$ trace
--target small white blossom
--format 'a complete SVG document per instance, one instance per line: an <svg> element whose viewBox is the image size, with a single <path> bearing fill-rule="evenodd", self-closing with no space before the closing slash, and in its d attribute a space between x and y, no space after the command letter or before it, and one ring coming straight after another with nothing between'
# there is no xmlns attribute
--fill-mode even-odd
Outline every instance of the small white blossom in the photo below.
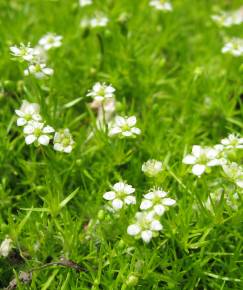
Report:
<svg viewBox="0 0 243 290"><path fill-rule="evenodd" d="M31 74L35 76L37 79L41 79L47 76L49 76L53 75L54 70L50 68L46 67L46 64L42 64L36 63L35 64L31 64L28 68L24 70L24 75L27 76Z"/></svg>
<svg viewBox="0 0 243 290"><path fill-rule="evenodd" d="M22 61L26 61L30 62L34 59L35 55L35 51L34 49L30 47L30 44L26 45L25 46L22 42L19 47L15 46L11 46L10 49L11 52L13 56L20 58Z"/></svg>
<svg viewBox="0 0 243 290"><path fill-rule="evenodd" d="M175 205L176 201L173 199L167 197L168 193L164 191L157 189L159 190L155 190L151 191L144 195L139 209L144 210L152 211L159 216L163 215L163 214L167 208L167 207Z"/></svg>
<svg viewBox="0 0 243 290"><path fill-rule="evenodd" d="M27 124L28 122L33 121L41 121L42 119L42 118L39 113L40 112L40 108L38 104L34 103L29 103L28 101L24 100L19 110L15 110L15 112L19 118L17 120L17 126L23 126Z"/></svg>
<svg viewBox="0 0 243 290"><path fill-rule="evenodd" d="M80 26L83 28L87 28L104 27L108 25L109 19L107 17L100 14L97 14L95 17L91 18L83 18L80 23Z"/></svg>
<svg viewBox="0 0 243 290"><path fill-rule="evenodd" d="M110 20L106 17L101 15L97 15L96 17L91 19L90 21L90 25L92 28L99 27L103 27L107 26L107 25L109 21Z"/></svg>
<svg viewBox="0 0 243 290"><path fill-rule="evenodd" d="M234 56L238 57L243 55L243 39L239 38L232 38L231 40L227 41L221 51L223 52L221 53L228 53Z"/></svg>
<svg viewBox="0 0 243 290"><path fill-rule="evenodd" d="M135 216L137 221L133 224L129 225L127 229L127 233L132 236L135 236L135 238L142 238L145 243L149 243L151 241L152 237L157 235L157 233L163 229L163 227L161 223L156 219L154 217L152 213L142 212L138 212Z"/></svg>
<svg viewBox="0 0 243 290"><path fill-rule="evenodd" d="M157 176L162 170L162 162L154 159L151 159L149 160L142 165L142 170L147 176L152 177Z"/></svg>
<svg viewBox="0 0 243 290"><path fill-rule="evenodd" d="M243 23L243 10L241 9L240 9L236 11L227 12L221 11L219 14L211 16L212 20L216 22L219 26L228 27L235 25L241 25L239 24Z"/></svg>
<svg viewBox="0 0 243 290"><path fill-rule="evenodd" d="M44 50L48 50L54 48L60 47L62 44L62 38L64 37L55 34L53 33L48 33L42 37L38 42L39 46L43 47Z"/></svg>
<svg viewBox="0 0 243 290"><path fill-rule="evenodd" d="M139 128L135 127L136 123L136 117L134 116L128 117L116 116L114 122L110 123L109 134L109 136L113 136L117 135L121 137L134 137L137 135L141 134L141 130Z"/></svg>
<svg viewBox="0 0 243 290"><path fill-rule="evenodd" d="M7 238L1 243L0 248L0 256L7 257L9 254L12 248L12 240L9 238Z"/></svg>
<svg viewBox="0 0 243 290"><path fill-rule="evenodd" d="M54 150L62 152L69 153L71 152L73 148L74 142L70 133L69 129L65 128L67 129L61 130L55 133L53 141L54 145Z"/></svg>
<svg viewBox="0 0 243 290"><path fill-rule="evenodd" d="M241 188L243 188L243 167L234 162L231 163L226 165L223 165L223 169L225 173L235 184Z"/></svg>
<svg viewBox="0 0 243 290"><path fill-rule="evenodd" d="M107 85L104 83L102 84L98 82L92 88L87 95L88 96L92 97L97 104L101 104L106 101L106 100L114 97L115 87L114 89L111 85Z"/></svg>
<svg viewBox="0 0 243 290"><path fill-rule="evenodd" d="M192 154L186 155L182 161L184 164L188 164L193 165L192 169L192 173L198 176L200 176L204 173L208 166L209 167L220 165L222 165L223 160L218 158L218 151L217 149L208 147L204 148L198 145L194 145L192 149Z"/></svg>
<svg viewBox="0 0 243 290"><path fill-rule="evenodd" d="M228 137L221 140L221 144L222 144L226 147L224 148L231 149L243 149L243 138L242 138L237 135L233 134L229 134L229 136Z"/></svg>
<svg viewBox="0 0 243 290"><path fill-rule="evenodd" d="M47 52L42 46L38 45L34 47L34 53L35 55L34 62L40 63L44 63L48 60L48 56Z"/></svg>
<svg viewBox="0 0 243 290"><path fill-rule="evenodd" d="M136 204L136 197L133 195L132 195L135 191L135 190L132 186L127 184L123 182L118 182L112 186L112 191L107 191L109 192L104 193L103 198L109 201L113 209L117 211L118 210L119 210L126 204L130 205L131 204Z"/></svg>
<svg viewBox="0 0 243 290"><path fill-rule="evenodd" d="M79 5L82 7L89 5L93 4L92 3L92 0L79 0Z"/></svg>
<svg viewBox="0 0 243 290"><path fill-rule="evenodd" d="M35 142L37 146L38 145L41 145L39 144L46 146L48 145L51 138L50 134L54 132L55 130L50 126L45 126L44 123L37 122L35 121L31 121L25 126L23 131L26 136L25 137L25 141L27 145L31 144Z"/></svg>
<svg viewBox="0 0 243 290"><path fill-rule="evenodd" d="M172 11L173 9L172 5L169 1L163 0L151 0L149 3L150 6L153 7L158 10L167 11Z"/></svg>

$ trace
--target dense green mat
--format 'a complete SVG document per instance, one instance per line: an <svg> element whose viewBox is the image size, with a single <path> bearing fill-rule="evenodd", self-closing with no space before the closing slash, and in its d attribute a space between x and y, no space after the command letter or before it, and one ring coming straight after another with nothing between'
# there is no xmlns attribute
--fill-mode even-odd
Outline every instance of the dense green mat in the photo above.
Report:
<svg viewBox="0 0 243 290"><path fill-rule="evenodd" d="M208 167L199 177L192 173L192 166L182 163L183 158L191 152L193 145L214 147L230 134L234 133L240 145L243 125L243 77L243 48L241 57L221 52L224 45L234 37L243 38L243 23L225 27L210 17L224 11L235 11L240 8L242 0L172 0L172 11L159 10L149 5L149 0L94 0L93 4L81 7L77 0L0 0L0 244L6 239L11 239L11 248L3 244L0 250L0 288L14 289L14 284L18 284L17 289L94 289L145 289L197 290L243 289L242 212L242 168L238 167L239 177L230 176L222 166ZM45 122L56 130L68 128L75 143L71 144L70 153L55 151L52 145L60 139L43 139L49 146L26 145L23 127L17 126L15 110L20 108L23 100L39 104L41 116ZM106 123L97 126L97 111L90 106L93 95L86 95L98 81L116 89L112 94L116 101L115 115L136 117L136 128L142 130L130 137L109 136L110 126L102 116L99 121ZM28 66L28 61L18 62L10 51L10 47L30 43L30 47L36 46L41 38L49 32L62 36L61 45L48 51L47 67L53 70L44 79L36 79L34 73L24 71ZM141 239L141 232L135 236L129 235L128 226L135 223L134 216L139 210L143 195L158 188L163 189L173 201L160 201L166 204L164 214L155 218L157 230ZM130 204L115 212L109 211L107 207L114 193L103 196L116 183L124 181L136 189L130 195L136 197L136 204ZM149 158L162 161L162 171L155 177L147 177L142 170L142 166ZM242 150L234 145L227 153L227 160L242 165ZM97 24L89 20L96 15L104 17L102 27L90 27ZM100 116L104 113L100 106ZM65 139L68 145L71 139Z"/></svg>

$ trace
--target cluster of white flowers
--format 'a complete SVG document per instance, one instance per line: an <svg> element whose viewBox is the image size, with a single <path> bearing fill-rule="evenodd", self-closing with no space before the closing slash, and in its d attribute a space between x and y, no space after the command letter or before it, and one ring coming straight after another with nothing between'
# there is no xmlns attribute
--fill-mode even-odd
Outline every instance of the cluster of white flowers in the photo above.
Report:
<svg viewBox="0 0 243 290"><path fill-rule="evenodd" d="M212 20L216 22L219 26L228 27L230 27L234 25L241 25L239 24L243 23L243 10L241 7L239 10L226 12L225 11L221 11L219 14L211 16Z"/></svg>
<svg viewBox="0 0 243 290"><path fill-rule="evenodd" d="M233 38L225 42L223 49L222 47L222 53L227 53L232 55L236 57L239 57L243 55L243 39L241 38Z"/></svg>
<svg viewBox="0 0 243 290"><path fill-rule="evenodd" d="M233 25L238 25L242 23L243 23L243 8L238 9L240 10L229 12L222 12L218 15L212 15L211 17L219 26L224 27L229 27ZM225 37L224 44L221 50L222 54L229 54L235 57L239 57L243 55L243 39L238 37L234 37L228 38L230 37Z"/></svg>
<svg viewBox="0 0 243 290"><path fill-rule="evenodd" d="M100 13L98 13L93 17L89 18L87 17L83 18L80 22L80 26L83 28L88 28L103 27L107 26L108 22L109 24L109 19L104 15Z"/></svg>
<svg viewBox="0 0 243 290"><path fill-rule="evenodd" d="M194 145L192 149L192 154L186 155L183 159L183 163L192 165L192 173L200 177L204 172L210 171L209 169L214 166L221 166L224 172L228 177L231 180L235 183L238 187L243 188L243 170L241 166L235 163L230 160L230 156L232 152L235 152L239 149L243 149L243 139L239 136L231 133L228 137L221 140L221 144L218 144L212 147L202 147L198 145Z"/></svg>
<svg viewBox="0 0 243 290"><path fill-rule="evenodd" d="M114 136L118 136L122 138L127 137L135 137L141 134L141 130L135 126L137 121L135 116L126 117L120 116L115 116L113 119L113 115L116 109L115 88L111 85L106 85L105 83L101 83L97 82L87 94L88 97L92 97L93 101L91 104L91 107L97 109L98 112L97 117L97 128L104 128L106 123L108 126L108 134L110 137Z"/></svg>
<svg viewBox="0 0 243 290"><path fill-rule="evenodd" d="M144 194L139 208L141 210L135 214L135 221L127 227L127 233L132 236L136 239L142 239L145 243L149 243L153 237L157 236L159 231L163 230L163 227L160 221L161 216L172 206L176 204L176 201L173 199L168 197L168 193L157 187L149 190L148 193ZM118 213L122 208L126 208L128 204L129 205L135 205L136 203L135 188L132 186L124 182L118 182L111 187L111 191L106 192L103 194L103 198L108 201L108 206L105 207L109 212ZM162 162L151 159L142 166L149 164L149 170L150 176L154 176L161 172L162 168ZM144 170L145 174L148 171Z"/></svg>
<svg viewBox="0 0 243 290"><path fill-rule="evenodd" d="M163 0L151 0L149 3L150 6L153 7L158 10L167 11L172 11L173 9L172 5L169 1Z"/></svg>
<svg viewBox="0 0 243 290"><path fill-rule="evenodd" d="M163 168L162 167L162 162L154 159L149 159L149 160L145 162L142 166L142 170L146 176L147 175L149 177L154 177L158 175L162 172Z"/></svg>
<svg viewBox="0 0 243 290"><path fill-rule="evenodd" d="M41 79L48 76L51 76L54 72L53 68L48 68L46 64L47 56L47 51L51 49L51 48L55 48L61 46L62 42L62 36L59 36L52 33L48 33L40 39L37 46L32 48L30 44L24 45L22 42L19 47L17 46L11 46L10 49L12 55L21 62L28 62L28 67L24 71L24 76L32 75L36 77L37 79Z"/></svg>
<svg viewBox="0 0 243 290"><path fill-rule="evenodd" d="M12 242L13 242L10 238L6 237L5 240L3 240L0 246L0 258L1 256L5 258L6 257L8 256L12 248Z"/></svg>
<svg viewBox="0 0 243 290"><path fill-rule="evenodd" d="M109 205L116 211L117 211L124 207L124 205L136 204L136 197L132 194L134 194L135 190L132 186L127 184L123 182L118 182L112 186L112 191L107 191L109 192L104 193L103 198L109 201Z"/></svg>
<svg viewBox="0 0 243 290"><path fill-rule="evenodd" d="M55 150L60 151L67 153L71 153L74 143L72 137L68 129L61 130L57 132L55 132L54 128L44 123L40 114L40 106L35 103L29 103L28 101L24 100L19 110L15 110L15 112L18 117L17 122L17 126L23 126L23 132L25 136L25 141L28 146L33 143L37 146L42 145L47 146L52 138L54 137L51 135L55 133L53 142Z"/></svg>
<svg viewBox="0 0 243 290"><path fill-rule="evenodd" d="M160 218L168 207L173 205L177 202L175 200L167 197L168 193L160 189L153 189L143 196L142 203L141 201L140 208L141 212L137 212L135 216L136 222L128 226L127 231L128 234L138 239L142 238L144 242L149 243L152 238L153 237L157 236L159 231L162 231L163 227L159 220Z"/></svg>

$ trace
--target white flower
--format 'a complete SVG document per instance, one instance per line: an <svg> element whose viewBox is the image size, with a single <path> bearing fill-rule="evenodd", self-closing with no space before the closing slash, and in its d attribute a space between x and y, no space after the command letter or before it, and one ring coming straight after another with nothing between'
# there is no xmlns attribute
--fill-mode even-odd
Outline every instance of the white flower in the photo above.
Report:
<svg viewBox="0 0 243 290"><path fill-rule="evenodd" d="M136 221L135 223L128 226L127 231L128 234L137 238L142 238L145 243L149 243L153 236L155 236L157 232L162 230L164 228L158 220L154 218L153 214L145 212L138 212L135 217L136 217Z"/></svg>
<svg viewBox="0 0 243 290"><path fill-rule="evenodd" d="M219 26L228 27L235 25L238 25L242 23L243 21L243 13L242 9L238 9L240 10L230 12L226 12L222 11L217 15L213 15L211 16L212 20L214 20Z"/></svg>
<svg viewBox="0 0 243 290"><path fill-rule="evenodd" d="M169 1L163 0L151 0L149 3L149 5L153 7L158 10L168 11L172 11L173 9L172 5Z"/></svg>
<svg viewBox="0 0 243 290"><path fill-rule="evenodd" d="M112 136L117 135L123 137L134 137L137 135L141 134L141 130L139 128L135 127L136 123L136 118L135 116L127 117L116 116L114 122L110 123L109 134L109 136Z"/></svg>
<svg viewBox="0 0 243 290"><path fill-rule="evenodd" d="M98 82L92 88L92 90L86 95L92 97L97 103L101 104L107 100L107 99L112 98L114 97L115 87L114 89L111 85L107 85L104 83L102 84Z"/></svg>
<svg viewBox="0 0 243 290"><path fill-rule="evenodd" d="M192 169L192 173L198 176L201 176L205 171L207 167L217 166L218 165L222 165L222 160L217 158L219 153L215 148L205 147L207 148L202 148L202 147L198 145L194 145L192 149L192 154L186 155L183 160L182 162L185 164L189 164L193 165Z"/></svg>
<svg viewBox="0 0 243 290"><path fill-rule="evenodd" d="M225 44L221 51L223 52L221 53L228 53L234 56L238 57L242 55L243 55L243 39L237 38L232 38L232 39L225 43Z"/></svg>
<svg viewBox="0 0 243 290"><path fill-rule="evenodd" d="M53 141L54 145L54 150L62 152L69 153L71 152L73 148L74 142L70 133L69 129L65 128L67 129L61 130L55 133Z"/></svg>
<svg viewBox="0 0 243 290"><path fill-rule="evenodd" d="M26 136L25 137L25 141L27 145L31 144L35 141L38 146L40 144L45 146L48 145L51 138L50 134L54 132L55 130L50 126L44 126L44 123L42 123L34 121L31 121L25 126L23 131Z"/></svg>
<svg viewBox="0 0 243 290"><path fill-rule="evenodd" d="M56 48L61 46L62 44L62 38L64 37L55 34L53 33L48 33L42 37L39 41L38 43L44 50L48 50L52 48Z"/></svg>
<svg viewBox="0 0 243 290"><path fill-rule="evenodd" d="M243 138L242 138L237 135L233 134L229 134L229 136L228 137L221 140L221 144L222 144L226 147L224 148L231 149L243 149Z"/></svg>
<svg viewBox="0 0 243 290"><path fill-rule="evenodd" d="M169 198L166 197L168 193L164 191L157 189L159 190L155 190L151 191L143 196L143 198L140 207L141 210L147 210L152 211L159 216L163 215L168 206L172 206L177 202L173 199Z"/></svg>
<svg viewBox="0 0 243 290"><path fill-rule="evenodd" d="M104 27L108 25L109 19L101 14L97 14L95 17L91 18L83 18L80 23L80 26L83 28L87 28Z"/></svg>
<svg viewBox="0 0 243 290"><path fill-rule="evenodd" d="M149 160L142 165L142 170L147 176L152 177L153 177L159 174L162 170L162 162L154 159L151 159Z"/></svg>
<svg viewBox="0 0 243 290"><path fill-rule="evenodd" d="M110 20L106 17L101 15L97 15L96 17L91 19L90 21L90 25L92 28L99 27L103 27L107 26L107 25L109 21Z"/></svg>
<svg viewBox="0 0 243 290"><path fill-rule="evenodd" d="M112 186L112 191L111 191L104 193L103 198L109 201L110 201L111 205L115 211L119 210L126 204L130 205L131 204L136 204L136 197L132 195L135 191L135 190L132 186L127 184L123 182L118 182Z"/></svg>
<svg viewBox="0 0 243 290"><path fill-rule="evenodd" d="M243 188L243 167L234 162L231 163L226 165L223 165L223 169L225 173L235 184L241 188Z"/></svg>
<svg viewBox="0 0 243 290"><path fill-rule="evenodd" d="M48 59L47 51L42 47L42 46L38 45L34 47L34 53L35 55L34 62L41 63L45 63Z"/></svg>
<svg viewBox="0 0 243 290"><path fill-rule="evenodd" d="M79 5L82 7L89 5L93 4L92 3L92 0L79 0Z"/></svg>
<svg viewBox="0 0 243 290"><path fill-rule="evenodd" d="M22 126L26 125L29 121L41 121L42 119L42 118L39 113L40 112L40 108L38 104L34 103L29 103L28 101L24 100L19 110L15 110L15 112L19 118L17 120L17 126Z"/></svg>
<svg viewBox="0 0 243 290"><path fill-rule="evenodd" d="M24 60L30 62L34 59L35 55L35 53L34 49L30 47L30 44L27 45L27 46L22 43L21 43L19 47L15 46L11 46L10 49L11 52L13 56L18 57L22 60Z"/></svg>
<svg viewBox="0 0 243 290"><path fill-rule="evenodd" d="M46 64L42 64L36 63L35 64L31 64L28 68L29 69L24 70L25 77L31 74L33 74L37 79L41 79L47 76L51 76L53 74L54 70L50 68L46 67Z"/></svg>
<svg viewBox="0 0 243 290"><path fill-rule="evenodd" d="M7 238L1 243L0 248L0 256L7 257L9 254L12 248L12 240L9 238Z"/></svg>

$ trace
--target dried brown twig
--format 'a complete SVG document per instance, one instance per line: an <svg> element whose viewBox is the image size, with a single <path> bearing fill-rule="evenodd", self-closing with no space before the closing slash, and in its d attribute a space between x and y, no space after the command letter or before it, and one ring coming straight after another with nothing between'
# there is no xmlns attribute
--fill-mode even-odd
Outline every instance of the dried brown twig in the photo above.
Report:
<svg viewBox="0 0 243 290"><path fill-rule="evenodd" d="M48 263L36 268L34 268L27 272L20 272L18 276L18 278L15 278L11 281L10 282L7 288L4 289L7 290L11 290L16 289L18 282L25 283L23 284L28 284L30 283L32 279L32 275L34 271L38 271L52 266L58 266L70 268L74 269L76 272L87 271L78 264L71 260L69 260L61 256L60 261Z"/></svg>

